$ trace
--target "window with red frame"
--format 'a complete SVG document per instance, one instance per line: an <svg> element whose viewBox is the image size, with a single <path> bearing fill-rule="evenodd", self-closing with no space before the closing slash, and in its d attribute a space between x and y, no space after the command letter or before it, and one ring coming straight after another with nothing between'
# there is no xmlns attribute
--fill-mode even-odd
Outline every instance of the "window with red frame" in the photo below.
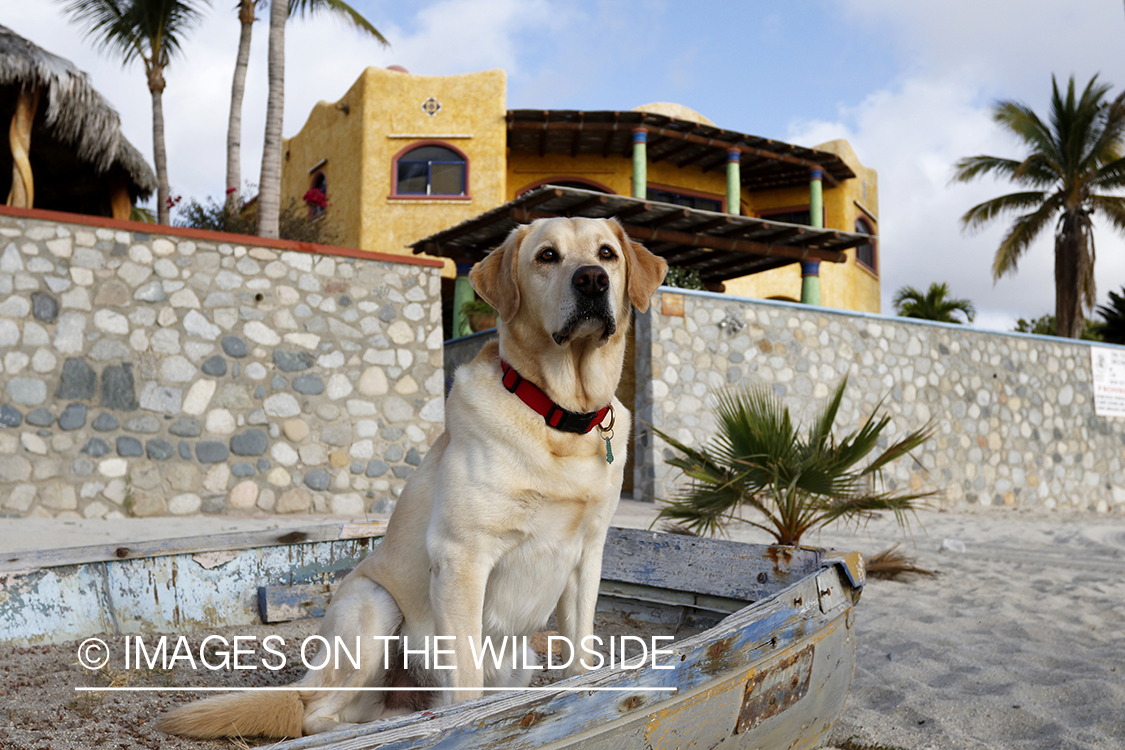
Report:
<svg viewBox="0 0 1125 750"><path fill-rule="evenodd" d="M311 219L321 215L327 210L327 184L326 177L323 172L317 172L308 191L306 193L303 198L309 209L309 218Z"/></svg>

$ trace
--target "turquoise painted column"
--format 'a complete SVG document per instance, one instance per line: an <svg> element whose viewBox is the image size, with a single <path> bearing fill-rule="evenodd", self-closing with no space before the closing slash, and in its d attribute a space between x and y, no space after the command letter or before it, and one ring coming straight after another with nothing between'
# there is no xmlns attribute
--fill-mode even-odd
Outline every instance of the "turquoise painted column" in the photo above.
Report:
<svg viewBox="0 0 1125 750"><path fill-rule="evenodd" d="M641 127L633 130L633 197L643 199L647 198L647 129Z"/></svg>
<svg viewBox="0 0 1125 750"><path fill-rule="evenodd" d="M455 284L453 303L454 307L453 313L452 338L458 338L472 333L468 318L464 313L462 309L465 303L474 301L476 298L475 293L469 281L468 274L473 266L473 262L456 262L457 274Z"/></svg>
<svg viewBox="0 0 1125 750"><path fill-rule="evenodd" d="M726 184L727 206L727 213L736 215L740 213L741 184L740 175L741 150L735 147L727 150L727 180Z"/></svg>
<svg viewBox="0 0 1125 750"><path fill-rule="evenodd" d="M802 282L801 297L801 302L810 305L821 305L821 290L819 274L820 261L815 261L801 263ZM819 228L823 228L823 205L822 182L823 174L821 169L814 168L810 170L810 225Z"/></svg>

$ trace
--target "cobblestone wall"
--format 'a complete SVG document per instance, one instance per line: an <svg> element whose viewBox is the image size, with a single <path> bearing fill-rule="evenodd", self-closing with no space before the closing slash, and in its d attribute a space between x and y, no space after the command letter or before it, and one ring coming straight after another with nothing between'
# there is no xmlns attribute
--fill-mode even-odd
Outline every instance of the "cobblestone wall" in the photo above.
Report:
<svg viewBox="0 0 1125 750"><path fill-rule="evenodd" d="M759 382L773 388L799 419L809 420L844 375L850 378L837 425L842 428L857 428L883 398L896 436L934 420L938 433L917 454L921 467L902 459L886 472L891 487L936 490L942 494L934 501L949 509L977 505L1125 512L1125 420L1095 417L1092 391L1090 349L1087 344L1034 336L976 331L959 326L843 312L704 293L684 292L682 316L662 314L662 297L637 323L637 420L657 426L686 444L703 445L715 434L710 395L725 387ZM639 498L670 498L682 477L664 462L670 448L641 427L634 475ZM682 290L662 290L678 296Z"/></svg>
<svg viewBox="0 0 1125 750"><path fill-rule="evenodd" d="M301 251L295 243L236 244L211 233L170 230L165 234L132 231L139 225L101 221L102 226L46 220L8 210L0 216L0 502L6 516L108 517L206 513L305 512L359 513L390 508L402 485L443 427L443 380L438 267Z"/></svg>

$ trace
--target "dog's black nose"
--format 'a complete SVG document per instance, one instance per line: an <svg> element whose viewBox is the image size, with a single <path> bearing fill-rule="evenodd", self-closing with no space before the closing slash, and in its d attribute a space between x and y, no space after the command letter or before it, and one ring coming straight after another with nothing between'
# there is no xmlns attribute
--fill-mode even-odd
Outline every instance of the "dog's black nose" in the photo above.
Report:
<svg viewBox="0 0 1125 750"><path fill-rule="evenodd" d="M604 294L609 284L608 276L604 269L598 266L590 265L578 268L572 278L572 286L581 294L590 298L594 298Z"/></svg>

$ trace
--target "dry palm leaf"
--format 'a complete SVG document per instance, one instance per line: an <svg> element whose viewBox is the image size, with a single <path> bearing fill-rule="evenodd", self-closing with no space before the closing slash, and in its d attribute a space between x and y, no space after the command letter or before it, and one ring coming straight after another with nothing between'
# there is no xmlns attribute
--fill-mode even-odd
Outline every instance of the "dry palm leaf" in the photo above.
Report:
<svg viewBox="0 0 1125 750"><path fill-rule="evenodd" d="M913 575L928 577L935 577L938 572L925 569L917 566L915 560L898 549L900 545L896 544L889 548L873 555L866 559L866 569L868 577L886 580L896 580Z"/></svg>

